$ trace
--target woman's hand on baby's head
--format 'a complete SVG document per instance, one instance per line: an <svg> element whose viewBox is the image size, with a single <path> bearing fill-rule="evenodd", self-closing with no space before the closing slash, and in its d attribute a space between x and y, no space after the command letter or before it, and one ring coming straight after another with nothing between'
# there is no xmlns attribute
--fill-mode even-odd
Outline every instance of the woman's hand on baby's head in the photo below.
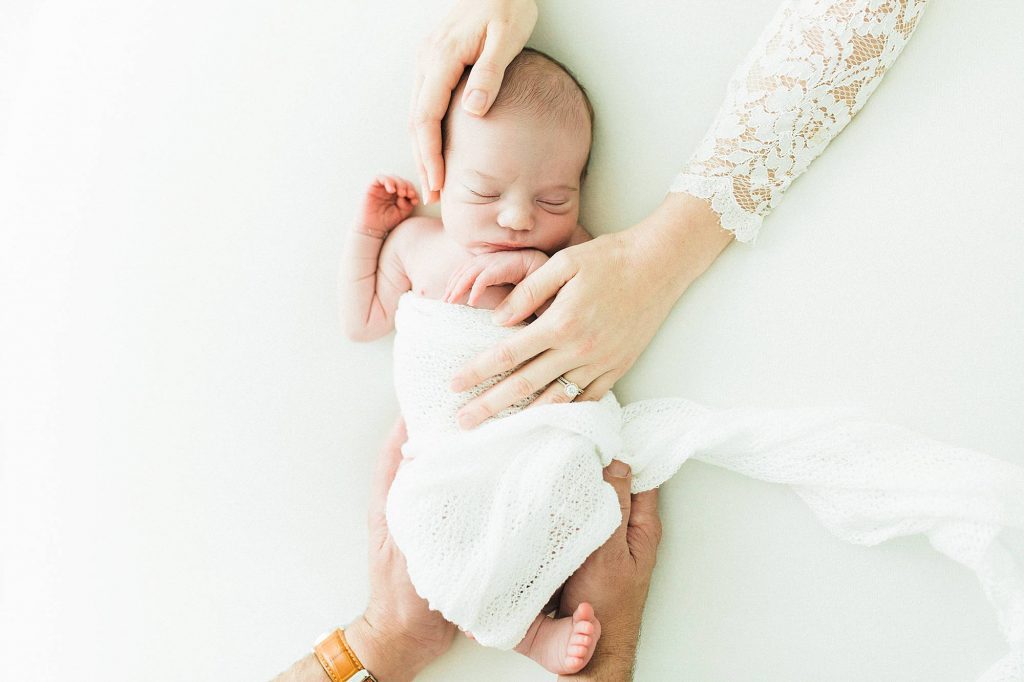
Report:
<svg viewBox="0 0 1024 682"><path fill-rule="evenodd" d="M427 39L420 50L410 112L409 125L425 203L437 200L444 183L445 174L441 138L441 122L449 106L451 97L467 66L472 66L463 95L462 105L465 110L479 117L486 114L497 95L506 67L525 45L536 23L538 13L535 0L461 0L456 3L443 22Z"/></svg>
<svg viewBox="0 0 1024 682"><path fill-rule="evenodd" d="M420 201L417 191L411 182L397 176L377 175L371 183L366 192L360 218L356 223L356 229L372 237L383 239L388 233L409 216Z"/></svg>

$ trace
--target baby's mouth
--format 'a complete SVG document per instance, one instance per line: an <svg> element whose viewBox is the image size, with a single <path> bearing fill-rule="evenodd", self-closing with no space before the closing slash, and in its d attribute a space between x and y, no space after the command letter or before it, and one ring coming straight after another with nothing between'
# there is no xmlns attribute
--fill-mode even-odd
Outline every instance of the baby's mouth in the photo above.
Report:
<svg viewBox="0 0 1024 682"><path fill-rule="evenodd" d="M496 251L515 250L529 248L527 244L523 243L519 243L499 242L495 243L489 242L484 242L482 245L490 250Z"/></svg>

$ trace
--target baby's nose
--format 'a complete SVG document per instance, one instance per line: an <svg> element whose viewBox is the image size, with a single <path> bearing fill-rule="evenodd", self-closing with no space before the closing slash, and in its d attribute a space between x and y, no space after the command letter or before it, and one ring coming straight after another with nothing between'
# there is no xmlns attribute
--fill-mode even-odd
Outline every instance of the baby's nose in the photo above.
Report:
<svg viewBox="0 0 1024 682"><path fill-rule="evenodd" d="M515 205L506 207L502 209L498 216L498 224L502 227L518 231L531 230L534 225L532 211L527 207Z"/></svg>

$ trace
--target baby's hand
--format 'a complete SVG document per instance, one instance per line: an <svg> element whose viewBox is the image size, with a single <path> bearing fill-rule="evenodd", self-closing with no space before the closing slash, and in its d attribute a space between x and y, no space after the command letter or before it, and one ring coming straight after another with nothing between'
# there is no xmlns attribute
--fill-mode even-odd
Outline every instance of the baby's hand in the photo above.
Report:
<svg viewBox="0 0 1024 682"><path fill-rule="evenodd" d="M469 291L468 305L474 306L489 286L505 284L517 284L549 259L543 252L532 249L519 249L481 254L476 256L454 272L447 285L444 300L450 303L457 303Z"/></svg>
<svg viewBox="0 0 1024 682"><path fill-rule="evenodd" d="M388 233L409 216L420 200L414 186L407 180L393 176L380 175L375 178L368 189L364 200L361 218L356 224L356 230L373 237L383 239Z"/></svg>

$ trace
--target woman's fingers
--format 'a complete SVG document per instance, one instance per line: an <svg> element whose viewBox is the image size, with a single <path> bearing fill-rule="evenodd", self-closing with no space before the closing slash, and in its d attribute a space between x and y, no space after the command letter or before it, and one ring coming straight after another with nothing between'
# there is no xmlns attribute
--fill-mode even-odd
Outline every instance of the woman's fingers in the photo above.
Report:
<svg viewBox="0 0 1024 682"><path fill-rule="evenodd" d="M553 347L553 335L542 320L538 320L479 354L465 364L453 378L451 384L451 390L455 392L465 391L491 377L513 369L538 354ZM546 385L556 376L567 368L560 368L558 372L540 385Z"/></svg>
<svg viewBox="0 0 1024 682"><path fill-rule="evenodd" d="M430 203L431 194L429 190L429 184L419 145L418 133L415 122L415 117L419 101L420 92L424 78L421 69L417 68L409 111L407 128L411 141L414 154L414 163L417 170L424 203ZM423 50L419 59L423 59Z"/></svg>
<svg viewBox="0 0 1024 682"><path fill-rule="evenodd" d="M476 116L484 116L496 97L501 85L506 67L525 45L525 41L520 42L512 37L507 29L497 22L488 23L483 49L479 58L471 69L463 94L462 103L464 110Z"/></svg>
<svg viewBox="0 0 1024 682"><path fill-rule="evenodd" d="M555 296L563 285L575 276L577 268L559 252L521 282L513 290L495 310L493 318L496 323L506 325L514 324L520 322L532 314L544 303Z"/></svg>
<svg viewBox="0 0 1024 682"><path fill-rule="evenodd" d="M588 366L565 372L561 376L585 391L574 398L565 391L565 386L556 380L552 382L538 398L531 403L529 407L533 407L548 404L559 404L574 401L578 402L582 400L586 390L594 381L594 369Z"/></svg>
<svg viewBox="0 0 1024 682"><path fill-rule="evenodd" d="M425 201L429 203L435 193L442 189L444 178L444 166L442 151L440 124L447 110L452 91L458 83L466 65L454 54L437 54L427 65L413 114L413 121L419 154L427 177L427 185L423 192Z"/></svg>
<svg viewBox="0 0 1024 682"><path fill-rule="evenodd" d="M474 427L509 406L548 386L559 374L566 358L557 351L547 351L506 378L476 398L459 410L457 418L460 427L466 429Z"/></svg>
<svg viewBox="0 0 1024 682"><path fill-rule="evenodd" d="M581 385L583 392L576 400L577 402L586 401L599 401L612 388L619 375L616 371L612 370L601 375L585 386Z"/></svg>

